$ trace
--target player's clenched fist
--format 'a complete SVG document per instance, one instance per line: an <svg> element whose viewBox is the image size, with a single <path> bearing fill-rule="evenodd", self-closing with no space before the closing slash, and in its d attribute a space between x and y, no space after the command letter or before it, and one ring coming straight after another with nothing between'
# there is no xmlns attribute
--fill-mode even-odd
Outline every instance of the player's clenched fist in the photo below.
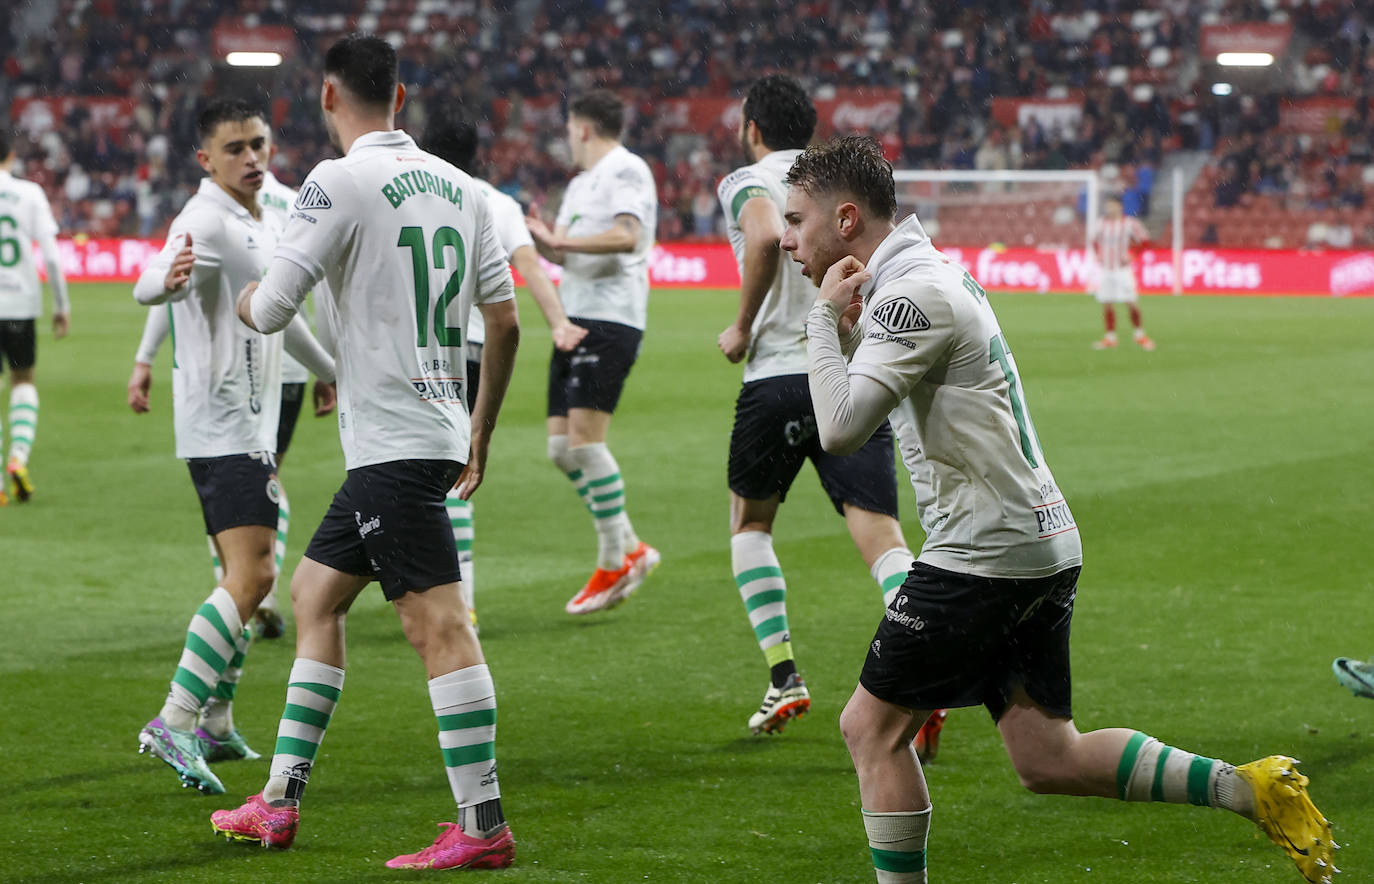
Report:
<svg viewBox="0 0 1374 884"><path fill-rule="evenodd" d="M164 288L170 292L178 291L189 281L194 263L194 256L192 250L192 237L188 231L183 245L173 260L164 281Z"/></svg>
<svg viewBox="0 0 1374 884"><path fill-rule="evenodd" d="M832 265L827 271L820 285L819 299L831 302L840 313L839 331L844 334L853 327L862 310L862 296L859 291L861 286L871 279L871 275L865 268L864 264L852 256L847 256Z"/></svg>

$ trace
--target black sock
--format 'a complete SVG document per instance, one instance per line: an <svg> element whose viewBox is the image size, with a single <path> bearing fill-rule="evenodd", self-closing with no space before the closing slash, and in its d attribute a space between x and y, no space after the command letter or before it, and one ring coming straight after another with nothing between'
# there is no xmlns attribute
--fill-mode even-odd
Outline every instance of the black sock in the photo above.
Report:
<svg viewBox="0 0 1374 884"><path fill-rule="evenodd" d="M770 678L772 686L779 689L783 687L789 676L795 674L797 670L794 660L789 659L781 662L775 665L770 668Z"/></svg>

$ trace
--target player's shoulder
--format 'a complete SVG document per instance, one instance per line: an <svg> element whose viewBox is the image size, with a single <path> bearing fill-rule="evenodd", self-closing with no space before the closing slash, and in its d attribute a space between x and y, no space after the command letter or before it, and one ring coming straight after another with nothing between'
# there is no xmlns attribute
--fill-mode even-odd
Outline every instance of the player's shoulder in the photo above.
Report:
<svg viewBox="0 0 1374 884"><path fill-rule="evenodd" d="M737 168L722 178L718 185L717 192L723 197L751 186L766 187L767 183L762 175L758 162Z"/></svg>
<svg viewBox="0 0 1374 884"><path fill-rule="evenodd" d="M484 179L473 177L472 181L475 187L486 199L490 208L494 212L502 212L508 215L514 213L523 217L524 212L519 202Z"/></svg>
<svg viewBox="0 0 1374 884"><path fill-rule="evenodd" d="M651 168L643 158L622 146L621 148L612 152L608 157L611 161L613 178L617 183L631 186L654 187L654 181Z"/></svg>
<svg viewBox="0 0 1374 884"><path fill-rule="evenodd" d="M172 236L190 232L194 237L204 241L218 236L224 231L227 214L223 207L198 191L190 197L173 220L169 230L169 240Z"/></svg>

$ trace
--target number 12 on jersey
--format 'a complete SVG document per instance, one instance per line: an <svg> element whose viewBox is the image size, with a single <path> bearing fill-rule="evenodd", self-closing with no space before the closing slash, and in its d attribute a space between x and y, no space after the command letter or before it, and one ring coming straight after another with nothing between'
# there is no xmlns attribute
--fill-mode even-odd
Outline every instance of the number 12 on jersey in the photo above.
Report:
<svg viewBox="0 0 1374 884"><path fill-rule="evenodd" d="M436 342L442 347L457 347L462 345L462 330L460 326L449 326L446 313L449 305L459 294L466 271L466 249L460 233L453 228L445 226L434 231L431 248L434 270L446 270L446 251L452 249L454 261L452 273L433 310L432 323ZM417 347L426 348L431 325L429 272L431 260L427 254L424 229L417 226L409 226L401 229L396 246L410 249L414 276L417 331Z"/></svg>

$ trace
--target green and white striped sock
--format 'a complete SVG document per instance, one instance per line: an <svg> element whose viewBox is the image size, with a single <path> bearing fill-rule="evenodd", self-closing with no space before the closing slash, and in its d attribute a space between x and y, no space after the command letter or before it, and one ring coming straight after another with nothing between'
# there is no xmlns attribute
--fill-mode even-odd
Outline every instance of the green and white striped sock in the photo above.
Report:
<svg viewBox="0 0 1374 884"><path fill-rule="evenodd" d="M475 591L473 565L473 549L475 538L474 508L471 501L461 499L452 489L446 497L445 504L457 550L460 569L460 591L465 605L470 611L475 603Z"/></svg>
<svg viewBox="0 0 1374 884"><path fill-rule="evenodd" d="M219 552L212 536L207 535L206 539L216 583L222 585L224 578L224 570L219 556Z"/></svg>
<svg viewBox="0 0 1374 884"><path fill-rule="evenodd" d="M485 837L504 822L499 809L500 793L494 752L497 713L495 691L487 664L477 664L429 680L428 687L439 728L439 742L452 792L460 812L458 820L468 834ZM465 813L466 808L473 808L475 812Z"/></svg>
<svg viewBox="0 0 1374 884"><path fill-rule="evenodd" d="M598 537L598 567L608 570L617 570L623 566L626 553L627 534L632 532L626 510L625 484L618 464L605 443L594 443L570 448L569 452L581 471L579 493L583 495L594 519Z"/></svg>
<svg viewBox="0 0 1374 884"><path fill-rule="evenodd" d="M785 604L786 585L780 565L773 548L773 539L770 533L759 531L745 531L731 537L732 571L757 641L771 669L794 659ZM782 687L781 682L774 678L774 687Z"/></svg>
<svg viewBox="0 0 1374 884"><path fill-rule="evenodd" d="M296 658L290 673L285 707L281 718L268 782L261 793L267 802L285 800L300 802L322 740L341 693L345 674L343 669L305 658Z"/></svg>
<svg viewBox="0 0 1374 884"><path fill-rule="evenodd" d="M213 693L207 702L201 713L200 725L213 736L225 736L233 731L232 705L242 673L242 669L251 641L251 630L245 627L241 631L235 643L235 653L222 673Z"/></svg>
<svg viewBox="0 0 1374 884"><path fill-rule="evenodd" d="M882 591L884 607L890 605L898 590L904 582L914 563L914 556L907 547L894 547L880 555L871 567L870 572Z"/></svg>
<svg viewBox="0 0 1374 884"><path fill-rule="evenodd" d="M548 437L547 444L547 454L550 459L566 476L573 485L582 503L590 509L588 498L588 491L583 480L583 473L575 458L570 454L567 435L553 435Z"/></svg>
<svg viewBox="0 0 1374 884"><path fill-rule="evenodd" d="M926 864L926 846L932 808L917 812L871 813L865 809L862 813L878 884L923 884L927 881Z"/></svg>
<svg viewBox="0 0 1374 884"><path fill-rule="evenodd" d="M183 651L166 700L160 715L169 726L181 730L193 730L199 712L213 693L223 673L237 653L236 641L244 629L234 599L223 587L217 587L193 616L189 625Z"/></svg>
<svg viewBox="0 0 1374 884"><path fill-rule="evenodd" d="M290 525L290 505L284 488L278 483L278 491L279 495L277 528L274 544L274 561L275 569L272 587L259 606L272 612L278 610L277 591L284 564Z"/></svg>
<svg viewBox="0 0 1374 884"><path fill-rule="evenodd" d="M1117 768L1117 789L1120 800L1132 802L1161 802L1225 808L1253 820L1255 812L1253 790L1235 772L1235 767L1226 762L1197 755L1170 747L1140 732L1134 732L1128 741Z"/></svg>
<svg viewBox="0 0 1374 884"><path fill-rule="evenodd" d="M17 461L22 464L27 464L36 432L38 417L39 399L36 387L30 383L22 383L12 386L10 398L9 418L11 435L8 459Z"/></svg>

